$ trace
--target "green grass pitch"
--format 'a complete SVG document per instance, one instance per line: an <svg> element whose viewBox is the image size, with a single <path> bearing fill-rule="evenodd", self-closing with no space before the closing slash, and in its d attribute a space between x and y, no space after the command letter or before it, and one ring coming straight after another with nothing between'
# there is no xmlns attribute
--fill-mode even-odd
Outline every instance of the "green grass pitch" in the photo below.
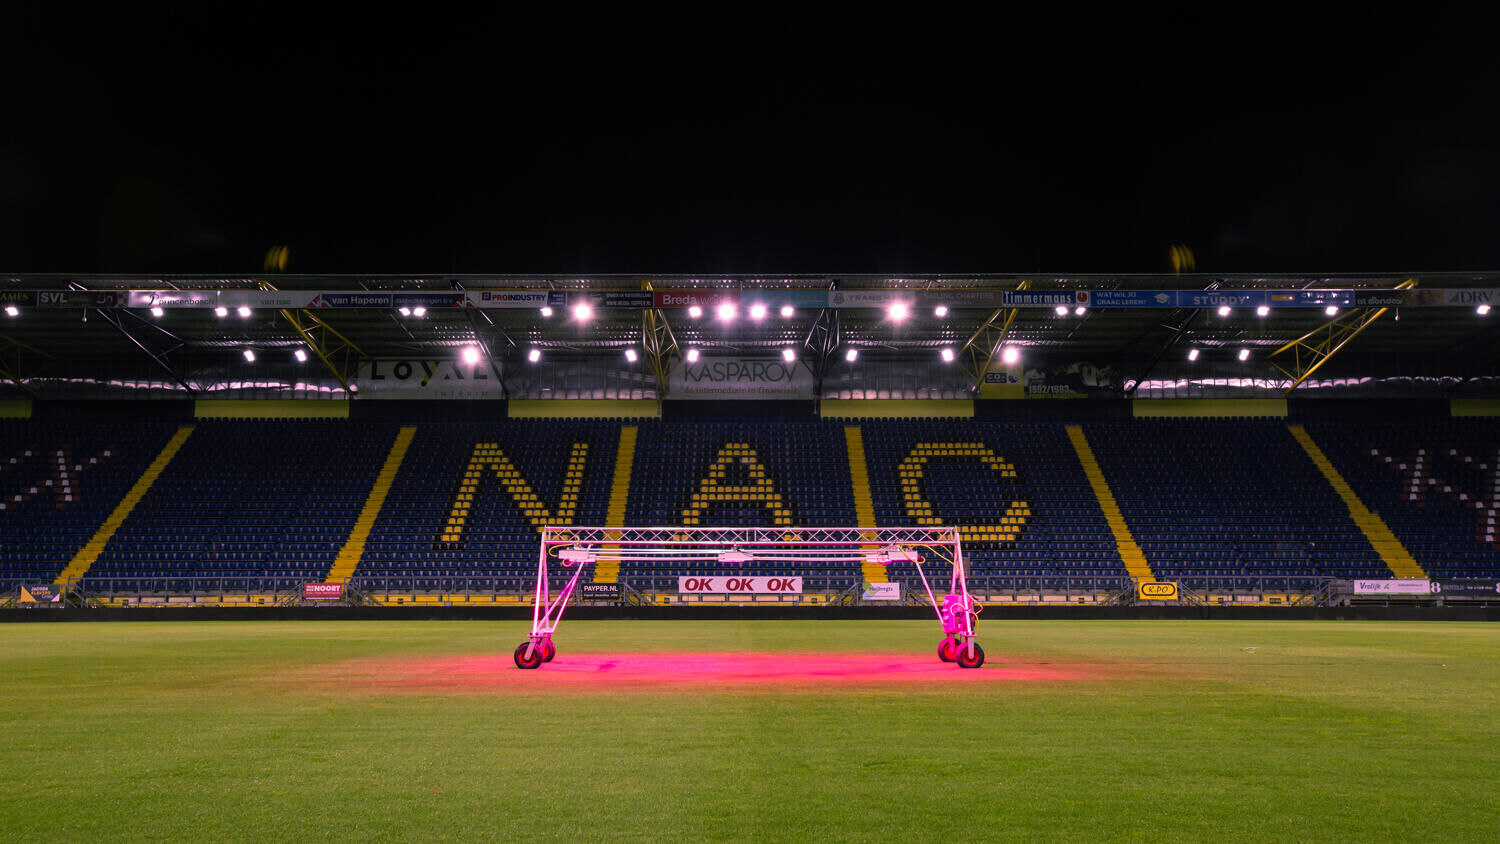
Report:
<svg viewBox="0 0 1500 844"><path fill-rule="evenodd" d="M520 622L169 622L0 624L0 838L19 841L155 840L974 841L1493 841L1500 775L1500 627L1484 623L1235 621L1014 621L986 618L978 630L990 660L976 672L938 663L936 621L563 621L557 660L532 673L515 670L509 653L529 629Z"/></svg>

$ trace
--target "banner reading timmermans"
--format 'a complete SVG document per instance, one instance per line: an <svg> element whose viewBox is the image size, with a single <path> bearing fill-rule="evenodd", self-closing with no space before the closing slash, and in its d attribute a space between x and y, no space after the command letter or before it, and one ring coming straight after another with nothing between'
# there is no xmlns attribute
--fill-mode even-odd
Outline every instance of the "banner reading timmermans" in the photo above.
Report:
<svg viewBox="0 0 1500 844"><path fill-rule="evenodd" d="M811 372L798 362L786 362L780 359L705 357L694 363L683 363L674 369L670 377L668 398L679 399L810 399L814 397L814 382Z"/></svg>

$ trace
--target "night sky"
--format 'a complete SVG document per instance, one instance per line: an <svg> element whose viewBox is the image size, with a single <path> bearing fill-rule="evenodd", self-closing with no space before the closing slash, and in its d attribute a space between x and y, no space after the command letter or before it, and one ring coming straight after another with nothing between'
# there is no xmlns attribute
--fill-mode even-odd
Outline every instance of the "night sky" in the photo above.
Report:
<svg viewBox="0 0 1500 844"><path fill-rule="evenodd" d="M7 33L4 129L0 133L0 272L254 274L271 244L288 244L294 273L1144 273L1168 271L1168 245L1189 244L1203 273L1500 270L1500 55L1495 11L1406 3L1317 18L1303 4L1094 10L1084 5L871 15L752 5L598 15L568 6L551 18L502 10L430 20L362 12L337 20L308 18L304 7L182 16L66 10L16 12Z"/></svg>

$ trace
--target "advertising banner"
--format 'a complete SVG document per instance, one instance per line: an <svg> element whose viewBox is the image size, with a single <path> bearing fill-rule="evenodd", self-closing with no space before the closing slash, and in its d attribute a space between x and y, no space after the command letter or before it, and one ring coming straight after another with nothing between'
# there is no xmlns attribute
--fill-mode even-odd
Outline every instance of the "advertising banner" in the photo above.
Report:
<svg viewBox="0 0 1500 844"><path fill-rule="evenodd" d="M505 397L503 387L485 363L471 365L450 358L446 359L378 359L360 361L358 379L361 399L429 399L442 400L465 399L501 399Z"/></svg>
<svg viewBox="0 0 1500 844"><path fill-rule="evenodd" d="M61 591L55 586L48 584L21 585L19 596L19 604L57 603L61 601Z"/></svg>
<svg viewBox="0 0 1500 844"><path fill-rule="evenodd" d="M1207 290L1205 291L1177 291L1177 306L1183 308L1216 308L1227 305L1232 308L1255 307L1267 303L1267 291L1247 290Z"/></svg>
<svg viewBox="0 0 1500 844"><path fill-rule="evenodd" d="M899 601L901 597L901 584L898 582L872 583L867 582L862 585L861 598L866 601Z"/></svg>
<svg viewBox="0 0 1500 844"><path fill-rule="evenodd" d="M1112 366L1099 367L1087 360L1047 365L1039 365L1025 370L1025 397L1030 398L1100 398L1114 396L1118 390L1118 374Z"/></svg>
<svg viewBox="0 0 1500 844"><path fill-rule="evenodd" d="M1451 306L1462 306L1495 305L1500 304L1500 289L1464 289L1462 290L1449 290L1445 292L1444 304Z"/></svg>
<svg viewBox="0 0 1500 844"><path fill-rule="evenodd" d="M1091 301L1090 291L1056 290L1044 291L1022 290L1007 290L1002 292L1002 306L1010 308L1043 307L1051 308L1060 305L1072 307L1077 306L1088 306Z"/></svg>
<svg viewBox="0 0 1500 844"><path fill-rule="evenodd" d="M343 596L343 584L336 583L304 582L303 595L304 599L316 601L329 600L341 600Z"/></svg>
<svg viewBox="0 0 1500 844"><path fill-rule="evenodd" d="M783 306L789 305L797 309L823 309L829 305L829 292L824 290L782 289L769 289L765 290L743 291L741 295L741 302L745 309L756 303L765 305L770 311L776 311Z"/></svg>
<svg viewBox="0 0 1500 844"><path fill-rule="evenodd" d="M623 592L621 584L617 583L581 583L578 587L580 600L598 600L617 601L622 598Z"/></svg>
<svg viewBox="0 0 1500 844"><path fill-rule="evenodd" d="M229 308L237 308L243 306L254 308L275 308L298 309L309 307L312 300L320 295L318 291L302 291L298 290L278 291L246 290L224 290L219 292L219 305Z"/></svg>
<svg viewBox="0 0 1500 844"><path fill-rule="evenodd" d="M1092 292L1091 306L1098 308L1167 308L1176 306L1179 291L1167 290L1105 290Z"/></svg>
<svg viewBox="0 0 1500 844"><path fill-rule="evenodd" d="M828 295L829 306L833 308L855 308L884 309L895 303L901 302L910 306L915 304L917 297L913 291L897 290L863 289L859 290L833 290Z"/></svg>
<svg viewBox="0 0 1500 844"><path fill-rule="evenodd" d="M393 293L367 292L325 292L316 294L307 304L307 308L394 308Z"/></svg>
<svg viewBox="0 0 1500 844"><path fill-rule="evenodd" d="M586 302L594 307L632 309L649 309L653 307L654 296L652 291L609 290L592 292L578 291L569 291L567 295L567 303L569 307Z"/></svg>
<svg viewBox="0 0 1500 844"><path fill-rule="evenodd" d="M560 308L566 306L567 296L566 291L534 290L471 290L466 292L466 305L470 307L492 309L517 308L530 308L539 309L545 306Z"/></svg>
<svg viewBox="0 0 1500 844"><path fill-rule="evenodd" d="M1354 580L1354 595L1425 595L1431 593L1431 581L1423 579L1388 579L1384 580Z"/></svg>
<svg viewBox="0 0 1500 844"><path fill-rule="evenodd" d="M465 292L410 292L393 294L393 305L398 308L403 307L443 308L467 306L467 298Z"/></svg>
<svg viewBox="0 0 1500 844"><path fill-rule="evenodd" d="M148 308L152 307L173 308L213 308L219 306L219 293L215 290L136 290L128 292L127 306L133 308Z"/></svg>
<svg viewBox="0 0 1500 844"><path fill-rule="evenodd" d="M37 295L34 291L0 290L0 305L13 305L23 307L29 307L35 305Z"/></svg>
<svg viewBox="0 0 1500 844"><path fill-rule="evenodd" d="M1177 600L1179 596L1178 584L1174 582L1140 582L1138 586L1138 597L1143 600Z"/></svg>
<svg viewBox="0 0 1500 844"><path fill-rule="evenodd" d="M1500 600L1500 581L1494 580L1476 580L1472 579L1460 580L1446 579L1432 583L1431 592L1446 599L1457 598Z"/></svg>
<svg viewBox="0 0 1500 844"><path fill-rule="evenodd" d="M737 289L724 289L720 290L653 290L653 306L658 309L700 307L707 311L721 303L738 304L741 292Z"/></svg>
<svg viewBox="0 0 1500 844"><path fill-rule="evenodd" d="M678 590L680 594L802 594L802 577L759 577L737 576L715 576L713 577L679 577Z"/></svg>
<svg viewBox="0 0 1500 844"><path fill-rule="evenodd" d="M48 290L37 292L37 303L38 307L97 308L108 308L123 307L127 297L126 291L70 291Z"/></svg>
<svg viewBox="0 0 1500 844"><path fill-rule="evenodd" d="M811 372L798 362L789 363L779 359L704 357L695 363L683 363L672 370L669 382L668 397L675 399L811 399L814 395L814 380Z"/></svg>

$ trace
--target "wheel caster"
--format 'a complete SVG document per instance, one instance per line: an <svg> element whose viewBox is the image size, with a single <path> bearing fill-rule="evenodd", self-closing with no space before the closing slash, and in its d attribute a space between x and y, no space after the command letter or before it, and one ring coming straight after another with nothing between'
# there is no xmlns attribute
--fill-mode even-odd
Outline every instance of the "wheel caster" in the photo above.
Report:
<svg viewBox="0 0 1500 844"><path fill-rule="evenodd" d="M533 645L529 641L518 646L514 653L514 660L517 667L521 669L537 669L544 660L544 649L542 645ZM528 648L530 652L528 657Z"/></svg>
<svg viewBox="0 0 1500 844"><path fill-rule="evenodd" d="M549 639L542 644L542 662L551 662L555 658L556 652L555 644Z"/></svg>
<svg viewBox="0 0 1500 844"><path fill-rule="evenodd" d="M956 661L961 668L978 668L984 664L985 656L982 647L977 643L970 643L970 645L960 645L957 650Z"/></svg>
<svg viewBox="0 0 1500 844"><path fill-rule="evenodd" d="M953 638L947 637L942 640L938 649L938 657L944 662L954 662L957 658L958 644Z"/></svg>

